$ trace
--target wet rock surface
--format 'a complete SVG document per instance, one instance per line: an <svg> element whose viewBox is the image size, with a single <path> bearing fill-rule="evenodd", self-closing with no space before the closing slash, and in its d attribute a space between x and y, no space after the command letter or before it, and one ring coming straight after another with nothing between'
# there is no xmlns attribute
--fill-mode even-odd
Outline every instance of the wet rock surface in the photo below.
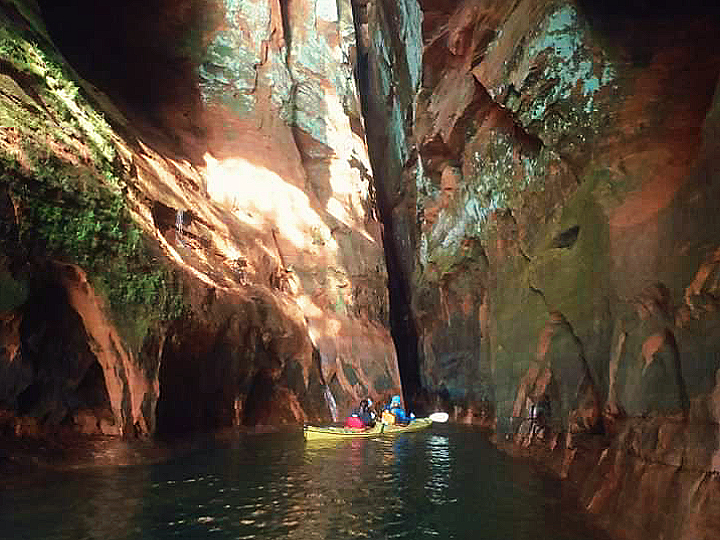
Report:
<svg viewBox="0 0 720 540"><path fill-rule="evenodd" d="M714 284L718 223L712 208L718 191L717 111L720 64L714 27L719 19L717 8L698 5L658 9L645 3L596 5L586 2L420 2L422 13L415 11L416 2L375 2L366 5L369 41L361 51L368 64L366 110L371 151L386 234L391 282L398 281L404 303L390 307L394 332L413 342L398 351L400 367L411 373L416 400L453 408L458 421L493 423L499 441L514 440L523 450L555 464L557 472L586 486L589 509L601 516L624 515L605 524L618 535L678 538L713 537L714 526L704 513L713 488L711 458L718 444L717 421L711 414L718 363ZM668 501L661 493L676 493L681 501L666 518L655 517L650 501ZM646 433L651 425L663 433L662 443L630 443L632 433ZM542 400L549 401L541 424L531 417ZM691 497L681 486L687 481L701 490ZM591 472L612 463L612 474Z"/></svg>
<svg viewBox="0 0 720 540"><path fill-rule="evenodd" d="M157 1L129 5L120 14L112 6L79 0L70 7L51 2L13 1L0 9L2 40L2 182L0 186L0 221L3 232L0 268L2 328L0 403L4 433L41 437L65 429L90 434L176 434L229 426L330 420L325 388L330 388L342 415L368 394L377 400L401 390L388 320L387 277L354 73L354 32L350 2L181 2Z"/></svg>

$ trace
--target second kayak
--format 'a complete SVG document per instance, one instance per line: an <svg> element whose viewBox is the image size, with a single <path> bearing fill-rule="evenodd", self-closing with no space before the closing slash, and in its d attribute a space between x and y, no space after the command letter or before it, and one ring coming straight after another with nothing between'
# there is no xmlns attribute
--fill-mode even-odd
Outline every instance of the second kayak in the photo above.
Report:
<svg viewBox="0 0 720 540"><path fill-rule="evenodd" d="M380 422L376 423L374 427L363 429L339 427L305 426L303 432L306 440L318 440L356 438L371 437L382 435L389 435L417 431L428 427L434 422L429 418L420 418L412 420L408 425L385 425Z"/></svg>

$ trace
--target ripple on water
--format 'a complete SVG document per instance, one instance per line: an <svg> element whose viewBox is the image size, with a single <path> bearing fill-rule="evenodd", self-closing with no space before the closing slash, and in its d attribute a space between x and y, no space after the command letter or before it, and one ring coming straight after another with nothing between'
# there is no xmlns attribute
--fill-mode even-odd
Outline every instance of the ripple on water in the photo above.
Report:
<svg viewBox="0 0 720 540"><path fill-rule="evenodd" d="M11 536L68 540L81 537L115 540L146 537L161 539L211 537L241 539L329 540L354 538L389 539L471 538L481 540L569 540L598 538L576 523L547 531L537 524L556 519L558 506L547 503L557 496L547 491L554 486L539 479L524 465L499 458L479 434L448 426L437 430L391 438L359 440L316 449L304 443L301 437L273 434L244 438L230 447L210 448L163 462L128 468L108 468L100 474L85 474L43 483L42 490L8 492L12 498L5 512L5 493L0 518L0 530ZM134 533L139 523L142 533Z"/></svg>

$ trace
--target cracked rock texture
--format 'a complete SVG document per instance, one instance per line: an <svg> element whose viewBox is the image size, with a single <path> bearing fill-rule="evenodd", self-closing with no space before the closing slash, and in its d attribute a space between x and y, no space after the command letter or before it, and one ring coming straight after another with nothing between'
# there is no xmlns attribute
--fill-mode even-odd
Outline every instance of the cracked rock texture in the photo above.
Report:
<svg viewBox="0 0 720 540"><path fill-rule="evenodd" d="M718 9L698 4L660 8L647 2L498 1L378 0L367 3L358 21L368 37L359 52L369 71L363 81L369 140L385 231L390 282L396 286L391 314L393 332L407 342L397 350L406 391L418 401L453 407L458 420L492 423L499 440L523 438L529 405L547 395L552 406L547 435L550 461L564 475L586 483L588 509L605 518L609 529L632 537L709 538L717 536L717 457L720 435L716 415L720 336L717 285L719 234L717 203L720 189Z"/></svg>
<svg viewBox="0 0 720 540"><path fill-rule="evenodd" d="M334 395L341 415L366 394L378 401L402 390L415 409L448 409L457 420L492 426L498 443L537 457L577 484L586 507L617 537L698 539L719 537L720 407L720 41L718 8L695 1L664 7L644 0L595 2L584 0L151 0L118 6L93 0L3 0L0 4L0 435L40 436L65 432L108 435L187 432L231 426L329 420L327 389ZM533 439L528 408L545 396L550 406L545 429Z"/></svg>
<svg viewBox="0 0 720 540"><path fill-rule="evenodd" d="M118 7L86 0L60 4L51 1L13 0L0 5L0 435L38 436L77 431L90 434L178 434L227 426L329 421L332 414L325 397L332 392L341 416L367 395L378 401L402 390L389 326L387 276L355 75L355 32L350 1L280 0L155 0Z"/></svg>

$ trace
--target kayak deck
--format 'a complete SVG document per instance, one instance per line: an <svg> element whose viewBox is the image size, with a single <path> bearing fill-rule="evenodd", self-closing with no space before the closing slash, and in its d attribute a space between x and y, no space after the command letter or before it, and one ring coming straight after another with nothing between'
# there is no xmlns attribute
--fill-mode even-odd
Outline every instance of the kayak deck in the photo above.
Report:
<svg viewBox="0 0 720 540"><path fill-rule="evenodd" d="M375 424L372 428L358 429L360 428L331 427L313 426L309 425L305 426L303 432L306 440L336 439L357 438L363 438L417 431L429 427L433 422L428 418L421 418L415 419L406 425L385 425L379 422Z"/></svg>

